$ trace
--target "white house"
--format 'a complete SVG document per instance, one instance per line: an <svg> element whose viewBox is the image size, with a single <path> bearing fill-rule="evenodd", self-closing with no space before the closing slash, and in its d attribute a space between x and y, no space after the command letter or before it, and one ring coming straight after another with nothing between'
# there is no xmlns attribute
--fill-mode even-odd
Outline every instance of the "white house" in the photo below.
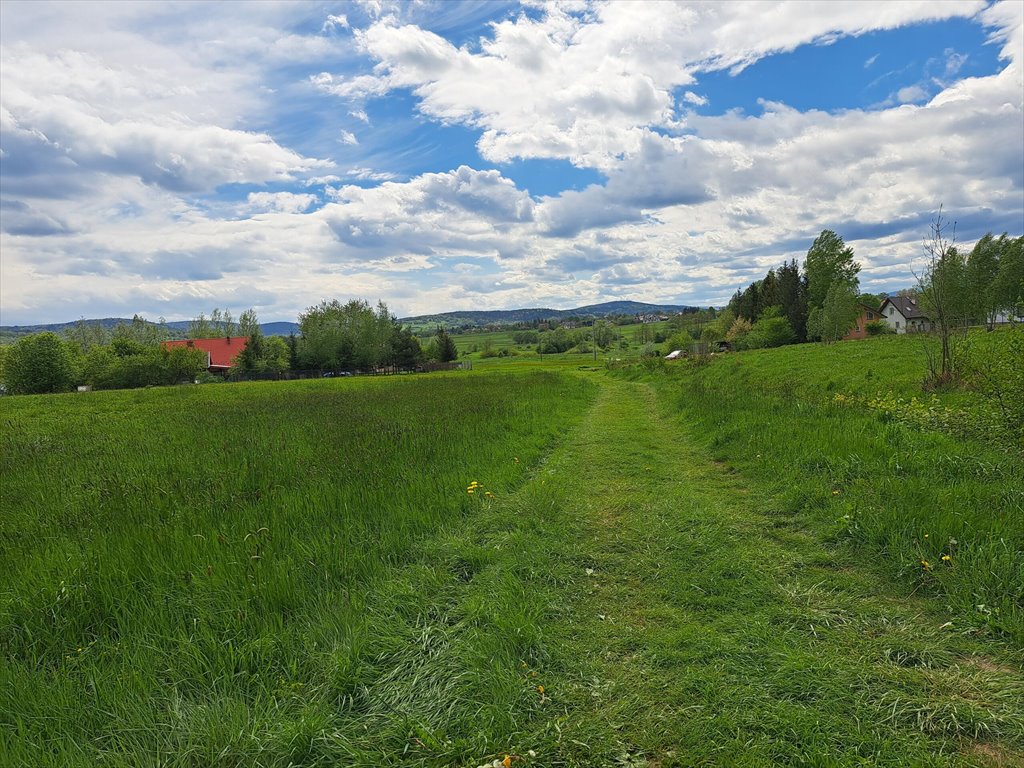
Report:
<svg viewBox="0 0 1024 768"><path fill-rule="evenodd" d="M916 299L908 296L893 296L885 299L880 308L881 317L899 334L932 330L932 321L921 309Z"/></svg>

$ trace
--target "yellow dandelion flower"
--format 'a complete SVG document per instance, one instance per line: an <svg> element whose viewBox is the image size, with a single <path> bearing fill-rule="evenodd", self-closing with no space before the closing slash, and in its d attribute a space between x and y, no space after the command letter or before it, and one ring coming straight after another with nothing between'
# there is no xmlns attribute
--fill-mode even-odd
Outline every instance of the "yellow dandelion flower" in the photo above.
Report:
<svg viewBox="0 0 1024 768"><path fill-rule="evenodd" d="M920 562L924 570L930 570L931 568L931 564L926 560L922 559Z"/></svg>
<svg viewBox="0 0 1024 768"><path fill-rule="evenodd" d="M474 494L474 489L471 488L467 490L467 493L471 495Z"/></svg>
<svg viewBox="0 0 1024 768"><path fill-rule="evenodd" d="M840 493L841 492L837 489L833 489L832 491L832 495L835 496L839 495Z"/></svg>
<svg viewBox="0 0 1024 768"><path fill-rule="evenodd" d="M538 692L542 695L544 695L545 691L545 689L543 685L538 685L537 688Z"/></svg>
<svg viewBox="0 0 1024 768"><path fill-rule="evenodd" d="M951 556L947 554L943 554L940 559L944 562L948 562L951 560Z"/></svg>
<svg viewBox="0 0 1024 768"><path fill-rule="evenodd" d="M502 766L505 768L510 768L512 761L510 755L506 754L502 762Z"/></svg>

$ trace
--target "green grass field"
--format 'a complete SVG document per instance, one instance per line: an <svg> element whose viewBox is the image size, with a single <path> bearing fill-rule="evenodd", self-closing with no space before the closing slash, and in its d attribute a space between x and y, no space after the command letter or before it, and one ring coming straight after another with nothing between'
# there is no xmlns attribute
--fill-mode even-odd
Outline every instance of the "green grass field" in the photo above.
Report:
<svg viewBox="0 0 1024 768"><path fill-rule="evenodd" d="M809 345L715 357L710 363L606 369L583 359L502 358L479 361L471 373L176 388L0 399L0 764L16 766L477 766L495 759L522 766L867 765L1024 765L1024 492L1019 449L950 427L900 418L869 403L919 395L924 366L917 339L885 338L833 346ZM942 394L940 407L971 415L976 394Z"/></svg>

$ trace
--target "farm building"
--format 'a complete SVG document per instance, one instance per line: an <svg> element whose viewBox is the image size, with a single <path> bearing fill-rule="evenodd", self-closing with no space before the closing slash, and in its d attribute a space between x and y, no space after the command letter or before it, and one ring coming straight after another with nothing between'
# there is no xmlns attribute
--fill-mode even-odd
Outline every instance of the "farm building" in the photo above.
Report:
<svg viewBox="0 0 1024 768"><path fill-rule="evenodd" d="M857 306L858 314L855 325L843 338L843 340L860 339L866 338L868 334L866 326L869 323L883 318L880 310L858 302Z"/></svg>
<svg viewBox="0 0 1024 768"><path fill-rule="evenodd" d="M886 322L899 334L918 332L931 330L932 325L931 320L921 309L916 299L908 296L891 296L884 300L879 311Z"/></svg>
<svg viewBox="0 0 1024 768"><path fill-rule="evenodd" d="M178 347L184 347L197 349L207 353L207 368L209 372L222 374L227 372L232 365L232 360L245 349L248 341L247 337L241 336L239 337L223 337L165 341L161 346L166 349L172 349Z"/></svg>

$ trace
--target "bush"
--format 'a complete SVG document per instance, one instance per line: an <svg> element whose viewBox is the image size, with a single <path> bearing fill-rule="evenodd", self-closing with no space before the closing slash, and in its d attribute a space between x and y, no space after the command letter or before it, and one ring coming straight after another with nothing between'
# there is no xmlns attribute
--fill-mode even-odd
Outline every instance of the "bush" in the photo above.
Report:
<svg viewBox="0 0 1024 768"><path fill-rule="evenodd" d="M865 327L868 336L895 335L896 331L888 323L883 320L874 320L867 323Z"/></svg>
<svg viewBox="0 0 1024 768"><path fill-rule="evenodd" d="M1006 329L971 336L964 366L964 375L968 382L985 397L998 420L1011 436L1024 442L1024 326L1014 326Z"/></svg>
<svg viewBox="0 0 1024 768"><path fill-rule="evenodd" d="M797 337L787 318L766 311L765 315L754 324L749 332L738 340L737 346L742 349L771 348L794 343Z"/></svg>
<svg viewBox="0 0 1024 768"><path fill-rule="evenodd" d="M37 394L69 391L76 381L78 362L75 354L70 345L54 333L46 332L22 337L12 346L6 356L4 368L5 383L11 394Z"/></svg>

